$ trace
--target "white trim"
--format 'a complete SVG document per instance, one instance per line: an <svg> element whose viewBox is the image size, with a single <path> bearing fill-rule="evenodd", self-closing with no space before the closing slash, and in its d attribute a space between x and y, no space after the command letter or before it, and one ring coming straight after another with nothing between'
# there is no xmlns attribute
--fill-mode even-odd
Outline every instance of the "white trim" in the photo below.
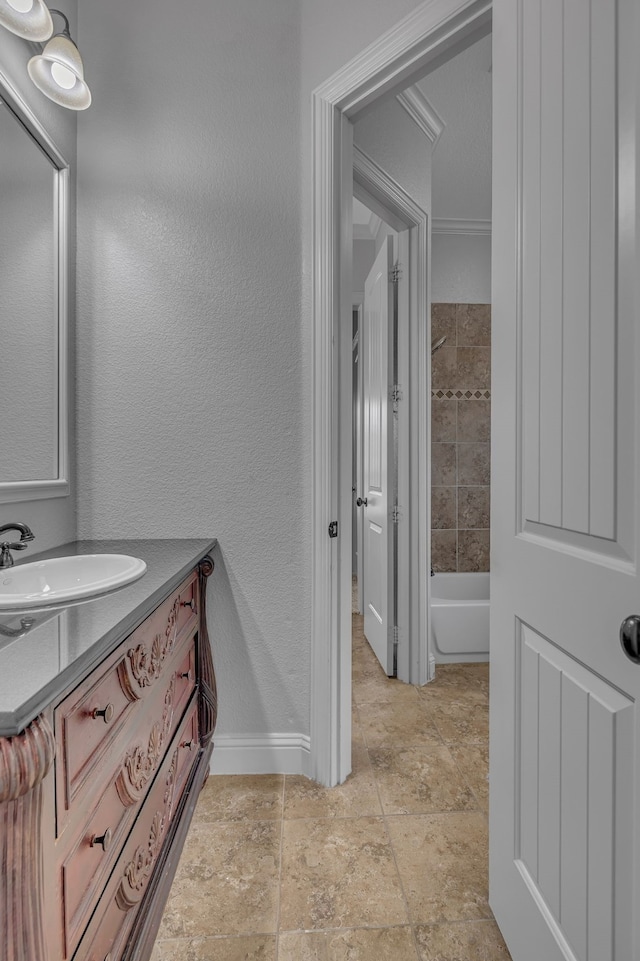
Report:
<svg viewBox="0 0 640 961"><path fill-rule="evenodd" d="M468 220L453 218L433 218L432 223L432 234L446 234L480 236L491 236L492 227L491 220Z"/></svg>
<svg viewBox="0 0 640 961"><path fill-rule="evenodd" d="M422 461L428 454L428 445L420 443L420 436L428 437L429 385L430 367L427 363L430 325L426 306L428 302L427 287L428 245L427 214L392 178L358 147L353 147L354 192L385 211L386 221L398 231L399 250L398 257L401 266L399 298L401 308L398 336L398 382L404 389L398 415L398 495L402 519L398 527L398 626L399 630L398 679L409 683L422 684L428 679L428 653L426 623L421 617L421 610L427 611L426 555L418 547L429 543L430 485L420 482L428 477L428 464ZM427 385L424 398L420 388L423 383Z"/></svg>
<svg viewBox="0 0 640 961"><path fill-rule="evenodd" d="M351 307L350 282L352 185L352 123L356 117L384 94L397 94L419 77L487 34L491 27L491 0L427 0L313 92L313 363L314 377L312 421L313 433L312 496L313 562L311 670L311 776L327 786L345 780L350 770L350 745L346 739L351 726L350 639L351 607L351 448L342 411L351 409L350 377L350 324L340 322ZM423 452L411 469L425 475L427 431L418 441ZM340 520L340 537L329 539L327 527L332 520ZM346 339L349 364L340 364L340 343ZM422 417L426 419L428 408L426 380L418 386L425 401ZM424 548L416 545L423 567L426 563ZM421 476L416 486L427 487L427 477ZM412 591L419 572L412 570ZM425 625L427 611L422 609L421 616Z"/></svg>
<svg viewBox="0 0 640 961"><path fill-rule="evenodd" d="M215 745L210 764L211 774L284 774L309 776L310 766L310 737L300 734L274 734L269 735L241 736L221 736L213 738Z"/></svg>
<svg viewBox="0 0 640 961"><path fill-rule="evenodd" d="M58 396L57 451L58 472L57 477L43 480L30 480L7 482L0 482L0 504L21 501L68 496L70 489L69 479L68 400L69 393L68 374L68 293L69 281L68 232L69 208L69 166L48 133L4 73L0 70L0 95L21 124L51 162L54 173L53 184L54 237L54 261L56 265L53 297L58 333L57 348Z"/></svg>
<svg viewBox="0 0 640 961"><path fill-rule="evenodd" d="M395 97L430 142L433 148L436 145L446 125L445 122L428 100L417 85L413 85Z"/></svg>

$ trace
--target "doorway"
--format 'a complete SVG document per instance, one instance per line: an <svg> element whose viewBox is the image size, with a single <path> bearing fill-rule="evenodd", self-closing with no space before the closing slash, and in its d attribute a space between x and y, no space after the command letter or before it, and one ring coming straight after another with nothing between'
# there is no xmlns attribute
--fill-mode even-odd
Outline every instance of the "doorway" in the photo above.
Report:
<svg viewBox="0 0 640 961"><path fill-rule="evenodd" d="M314 747L313 776L328 785L343 781L350 771L351 536L351 364L340 363L340 357L351 357L351 325L341 324L341 317L352 315L351 253L345 249L344 238L351 235L352 184L363 185L376 200L395 203L414 224L409 230L409 302L411 346L407 427L407 441L413 457L406 459L408 519L404 548L408 555L410 572L403 584L407 593L408 681L426 683L429 671L427 638L429 576L426 549L430 508L429 501L430 454L427 446L430 339L428 324L418 322L427 315L427 241L426 216L395 184L380 186L379 175L353 148L353 121L381 96L402 91L412 82L487 34L491 28L491 4L486 2L452 3L449 17L444 20L425 4L401 24L402 36L353 61L339 76L315 92L316 166L315 216L317 225L314 288L317 372L314 397L315 523L311 736ZM335 520L346 538L327 538L327 521Z"/></svg>

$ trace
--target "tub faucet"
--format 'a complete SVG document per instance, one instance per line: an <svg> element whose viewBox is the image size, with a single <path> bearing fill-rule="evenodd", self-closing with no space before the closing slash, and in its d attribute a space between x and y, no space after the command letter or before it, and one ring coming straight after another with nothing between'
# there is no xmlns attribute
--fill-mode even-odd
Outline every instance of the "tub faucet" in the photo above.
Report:
<svg viewBox="0 0 640 961"><path fill-rule="evenodd" d="M8 568L14 565L14 560L10 552L13 550L23 550L27 548L29 542L34 540L34 535L31 530L27 525L20 522L13 522L0 526L0 535L8 531L16 531L20 533L20 542L0 542L0 569Z"/></svg>

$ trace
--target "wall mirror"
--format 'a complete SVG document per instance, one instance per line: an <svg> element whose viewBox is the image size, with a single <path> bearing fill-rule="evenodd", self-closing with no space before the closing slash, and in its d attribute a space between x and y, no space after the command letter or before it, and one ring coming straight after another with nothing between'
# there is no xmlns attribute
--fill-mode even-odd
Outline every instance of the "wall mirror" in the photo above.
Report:
<svg viewBox="0 0 640 961"><path fill-rule="evenodd" d="M68 165L38 120L6 79L0 74L0 437L0 503L63 496L69 493L67 417L68 407L67 359L68 209Z"/></svg>

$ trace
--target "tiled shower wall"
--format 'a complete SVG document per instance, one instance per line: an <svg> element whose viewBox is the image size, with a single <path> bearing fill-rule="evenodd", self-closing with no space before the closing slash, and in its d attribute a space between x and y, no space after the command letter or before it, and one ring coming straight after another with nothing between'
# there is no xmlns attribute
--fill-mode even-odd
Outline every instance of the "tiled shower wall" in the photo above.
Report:
<svg viewBox="0 0 640 961"><path fill-rule="evenodd" d="M433 303L432 308L432 343L446 335L446 343L432 357L432 565L435 571L489 571L490 433L490 397L491 307L487 304Z"/></svg>

